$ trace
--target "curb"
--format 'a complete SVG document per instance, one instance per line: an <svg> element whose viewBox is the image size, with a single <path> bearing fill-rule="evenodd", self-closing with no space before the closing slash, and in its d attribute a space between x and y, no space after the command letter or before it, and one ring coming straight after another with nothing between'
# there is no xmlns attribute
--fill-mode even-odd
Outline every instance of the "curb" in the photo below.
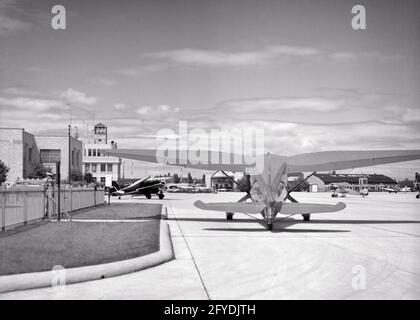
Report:
<svg viewBox="0 0 420 320"><path fill-rule="evenodd" d="M169 225L161 220L160 229L160 250L156 252L140 257L119 261L97 265L65 269L63 283L69 284L95 280L118 276L138 271L164 263L174 259L174 253L170 233ZM47 287L51 287L53 283L57 282L58 274L63 271L44 271L38 272L0 276L0 293L13 291L24 290Z"/></svg>
<svg viewBox="0 0 420 320"><path fill-rule="evenodd" d="M162 205L161 210L161 220L167 220L168 218L168 211L166 206Z"/></svg>

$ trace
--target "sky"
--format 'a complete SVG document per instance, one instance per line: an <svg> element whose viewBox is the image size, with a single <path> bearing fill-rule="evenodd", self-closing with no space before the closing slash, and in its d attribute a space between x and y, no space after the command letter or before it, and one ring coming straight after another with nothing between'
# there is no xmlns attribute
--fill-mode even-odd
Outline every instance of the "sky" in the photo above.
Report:
<svg viewBox="0 0 420 320"><path fill-rule="evenodd" d="M21 127L34 134L53 134L66 132L70 117L67 105L71 105L71 123L84 138L97 122L107 124L110 139L117 141L119 148L147 148L156 146L155 136L164 128L176 131L180 120L188 121L189 129L200 128L204 130L257 127L264 129L265 151L282 155L329 150L420 149L420 2L413 0L348 1L208 0L98 1L0 0L0 127ZM398 179L414 177L414 171L420 171L420 161L348 170L348 173L382 173ZM55 30L51 27L52 7L58 3L66 8L66 30ZM353 30L351 9L356 3L366 7L366 30ZM135 176L161 170L157 167L129 161L127 165Z"/></svg>

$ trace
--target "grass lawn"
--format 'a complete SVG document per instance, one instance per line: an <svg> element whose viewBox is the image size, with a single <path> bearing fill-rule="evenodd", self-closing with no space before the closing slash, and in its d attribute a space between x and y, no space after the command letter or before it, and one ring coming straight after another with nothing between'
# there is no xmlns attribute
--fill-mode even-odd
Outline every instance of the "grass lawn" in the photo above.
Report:
<svg viewBox="0 0 420 320"><path fill-rule="evenodd" d="M99 264L137 257L159 251L159 242L160 222L159 218L146 221L120 222L53 222L23 227L19 230L13 230L0 233L0 275L22 273L51 270L56 265L61 265L67 268ZM135 208L122 204L118 211L118 205L98 207L87 211L77 216L77 218L85 217L89 219L102 219L106 217L112 219L129 219L143 218L148 215L155 216L158 211L160 215L160 205L154 205L153 211L148 211L150 207L136 204Z"/></svg>
<svg viewBox="0 0 420 320"><path fill-rule="evenodd" d="M105 204L94 208L90 208L82 210L72 216L75 219L102 220L102 219L123 220L128 220L132 219L136 220L149 219L160 219L161 210L162 204L130 203L113 203L110 205Z"/></svg>

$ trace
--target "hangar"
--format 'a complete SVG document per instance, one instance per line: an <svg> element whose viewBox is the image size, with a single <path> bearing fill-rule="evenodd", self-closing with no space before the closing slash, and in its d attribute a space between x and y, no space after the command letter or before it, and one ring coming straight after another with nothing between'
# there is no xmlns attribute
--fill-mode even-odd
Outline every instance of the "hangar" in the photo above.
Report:
<svg viewBox="0 0 420 320"><path fill-rule="evenodd" d="M338 185L344 186L353 190L358 191L364 188L368 188L369 191L380 191L384 188L389 188L397 186L397 182L393 179L384 175L374 174L348 174L326 173L325 174L317 173L310 177L307 181L310 186L310 191L315 192L325 192L331 191L331 186Z"/></svg>
<svg viewBox="0 0 420 320"><path fill-rule="evenodd" d="M211 177L211 188L221 191L233 191L234 187L234 183L233 181L235 178L235 174L231 172L228 171L224 173L220 171L216 171Z"/></svg>

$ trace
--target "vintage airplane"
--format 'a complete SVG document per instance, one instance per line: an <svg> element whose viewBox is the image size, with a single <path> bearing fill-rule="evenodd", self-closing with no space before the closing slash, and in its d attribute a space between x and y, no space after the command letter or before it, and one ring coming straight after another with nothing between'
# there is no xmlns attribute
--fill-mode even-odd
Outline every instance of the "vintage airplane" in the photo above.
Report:
<svg viewBox="0 0 420 320"><path fill-rule="evenodd" d="M119 200L124 195L133 195L131 196L140 195L145 195L147 199L151 199L152 194L157 194L160 200L164 198L163 189L166 183L160 179L150 179L150 177L145 177L145 178L138 180L130 185L126 187L121 189L119 185L116 181L112 181L112 186L109 191L112 196L118 196Z"/></svg>
<svg viewBox="0 0 420 320"><path fill-rule="evenodd" d="M304 221L309 221L311 214L317 213L336 212L344 209L346 206L342 201L334 205L313 203L299 203L292 197L291 193L299 188L301 184L318 171L330 171L415 160L420 159L420 150L363 151L331 151L301 154L293 156L281 156L268 153L258 157L256 162L263 163L262 168L249 163L244 156L211 151L207 151L207 159L211 159L210 163L202 163L188 156L188 150L168 152L163 160L156 150L144 149L140 150L134 149L118 149L105 152L111 156L137 160L198 169L220 171L245 172L247 179L247 188L233 181L246 195L236 202L203 203L200 199L194 203L195 207L205 210L226 212L226 218L231 221L234 213L261 214L265 220L268 230L272 230L274 221L278 214L290 216L299 214L303 216ZM299 184L288 190L288 182L287 175L291 173L300 173L303 172L313 172ZM253 202L245 202L250 198ZM237 160L242 158L242 162Z"/></svg>
<svg viewBox="0 0 420 320"><path fill-rule="evenodd" d="M382 191L388 192L391 193L398 193L398 190L394 188L391 188L385 187L381 189L383 190Z"/></svg>
<svg viewBox="0 0 420 320"><path fill-rule="evenodd" d="M412 192L413 190L413 189L407 186L403 187L398 191L402 192L406 192L404 193L408 192Z"/></svg>
<svg viewBox="0 0 420 320"><path fill-rule="evenodd" d="M364 199L364 197L368 196L369 192L370 191L366 188L362 188L361 190L357 191L351 189L344 186L341 186L340 185L332 187L333 193L330 195L333 197L341 197L343 198L347 196L345 195L361 195Z"/></svg>

